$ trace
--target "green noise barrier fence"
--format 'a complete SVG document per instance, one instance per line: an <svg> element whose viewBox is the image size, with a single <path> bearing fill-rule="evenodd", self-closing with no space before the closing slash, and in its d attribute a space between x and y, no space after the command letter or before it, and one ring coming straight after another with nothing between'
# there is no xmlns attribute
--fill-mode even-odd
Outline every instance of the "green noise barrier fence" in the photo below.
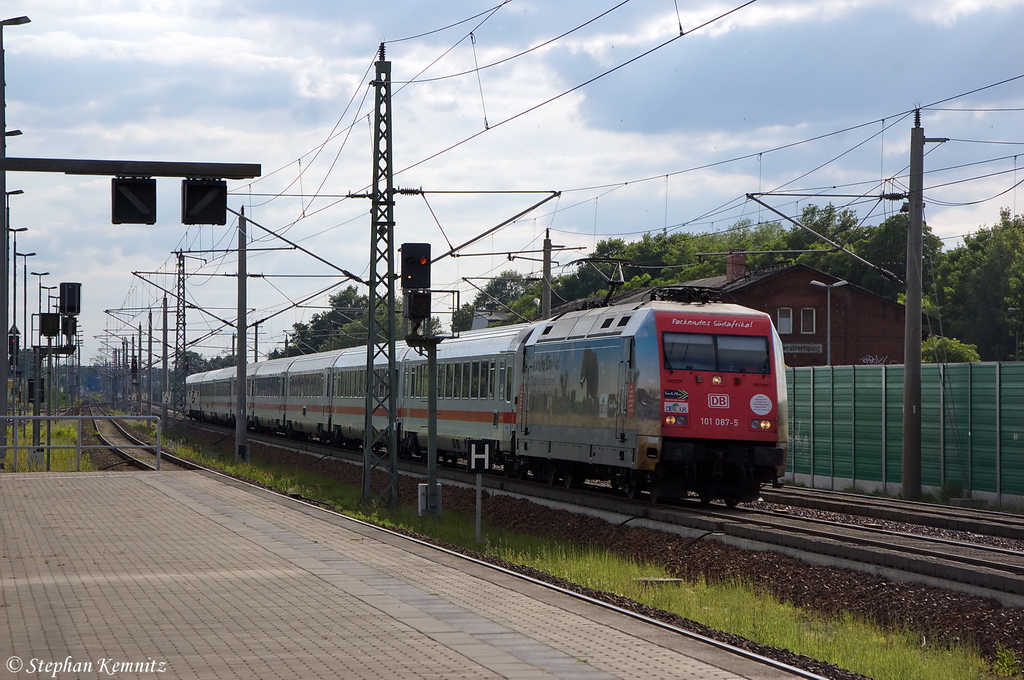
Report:
<svg viewBox="0 0 1024 680"><path fill-rule="evenodd" d="M839 489L854 486L865 491L880 489L895 493L901 489L902 452L903 365L868 365L787 368L790 443L787 470L792 479L812 486ZM936 490L948 485L957 486L970 496L1009 503L1024 500L1024 362L1001 363L927 364L922 367L922 485Z"/></svg>

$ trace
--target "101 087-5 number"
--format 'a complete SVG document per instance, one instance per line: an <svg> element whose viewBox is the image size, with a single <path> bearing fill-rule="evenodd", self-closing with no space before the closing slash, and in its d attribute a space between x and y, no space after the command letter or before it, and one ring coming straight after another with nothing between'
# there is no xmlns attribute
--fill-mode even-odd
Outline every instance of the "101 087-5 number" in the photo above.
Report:
<svg viewBox="0 0 1024 680"><path fill-rule="evenodd" d="M735 427L739 426L739 419L702 417L700 420L700 425L711 426Z"/></svg>

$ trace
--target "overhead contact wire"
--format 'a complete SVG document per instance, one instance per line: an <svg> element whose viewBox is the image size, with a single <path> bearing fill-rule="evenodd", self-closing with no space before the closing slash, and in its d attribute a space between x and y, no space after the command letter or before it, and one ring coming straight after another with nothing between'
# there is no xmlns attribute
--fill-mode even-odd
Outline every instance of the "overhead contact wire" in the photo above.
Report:
<svg viewBox="0 0 1024 680"><path fill-rule="evenodd" d="M615 72L671 44L683 36L677 35L631 58L626 61L591 78L563 92L496 123L486 130L482 130L470 136L395 172L395 175L405 172L426 163L475 139L484 133L531 113ZM748 1L692 29L687 35L722 19L758 1L748 0Z"/></svg>

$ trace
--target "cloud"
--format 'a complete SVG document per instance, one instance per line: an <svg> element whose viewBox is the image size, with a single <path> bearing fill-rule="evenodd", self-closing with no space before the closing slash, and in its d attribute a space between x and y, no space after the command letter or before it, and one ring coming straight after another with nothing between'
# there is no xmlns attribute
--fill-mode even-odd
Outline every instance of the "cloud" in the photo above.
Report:
<svg viewBox="0 0 1024 680"><path fill-rule="evenodd" d="M433 157L396 177L396 185L431 190L562 190L562 196L481 242L474 252L517 252L534 248L548 227L562 244L588 247L605 237L638 238L644 231L721 229L761 211L742 197L748 192L784 186L834 193L868 191L885 177L906 175L910 121L897 118L910 109L1019 74L1017 27L1024 18L1024 2L833 0L756 2L568 95L558 96L679 34L739 5L721 2L667 3L662 0L633 0L564 39L498 66L456 78L406 85L406 80L444 76L505 59L583 23L616 4L514 0L489 15L457 23L498 3L391 1L364 6L317 0L298 3L172 0L33 0L30 25L6 29L8 124L26 133L8 140L11 156L261 162L265 176L253 182L231 182L233 208L244 203L250 217L357 274L366 271L369 254L369 206L367 200L337 198L371 181L372 64L382 39L418 38L386 44L393 71L393 152L398 170ZM85 332L95 334L109 322L102 309L143 306L164 296L131 276L131 269L175 271L173 251L229 248L230 229L179 225L177 180L159 180L159 222L154 228L115 227L109 223L109 178L9 175L9 186L27 191L12 201L13 223L31 227L17 245L40 252L36 264L63 280L82 280ZM395 239L461 243L540 199L538 194L432 194L397 198ZM935 191L928 217L937 234L994 222L1013 193L976 206L958 205L1004 192L1013 179L998 175ZM1024 140L1019 114L924 111L928 136L1013 142ZM234 271L232 254L196 255L209 261L190 260L190 297L212 307L232 307L233 281L205 273ZM460 278L514 267L526 272L538 264L501 255L447 259L437 267L438 282L476 296ZM956 142L929 151L926 170L976 163L994 168L1017 147ZM262 312L303 297L321 285L322 279L253 281L253 300ZM316 274L334 271L293 250L252 253L252 271ZM1017 82L945 103L945 107L1024 107ZM280 340L282 330L312 311L285 314L261 327L261 347ZM783 210L798 210L808 199L779 200ZM262 248L282 244L254 227ZM970 177L967 168L933 176ZM775 148L818 137L812 142L768 153Z"/></svg>

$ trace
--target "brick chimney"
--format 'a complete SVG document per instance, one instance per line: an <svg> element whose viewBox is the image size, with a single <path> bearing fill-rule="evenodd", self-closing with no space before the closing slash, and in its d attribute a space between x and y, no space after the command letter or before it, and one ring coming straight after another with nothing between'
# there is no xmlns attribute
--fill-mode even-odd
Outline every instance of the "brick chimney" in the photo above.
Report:
<svg viewBox="0 0 1024 680"><path fill-rule="evenodd" d="M746 253L741 251L733 250L729 252L726 261L726 283L731 282L746 275Z"/></svg>

